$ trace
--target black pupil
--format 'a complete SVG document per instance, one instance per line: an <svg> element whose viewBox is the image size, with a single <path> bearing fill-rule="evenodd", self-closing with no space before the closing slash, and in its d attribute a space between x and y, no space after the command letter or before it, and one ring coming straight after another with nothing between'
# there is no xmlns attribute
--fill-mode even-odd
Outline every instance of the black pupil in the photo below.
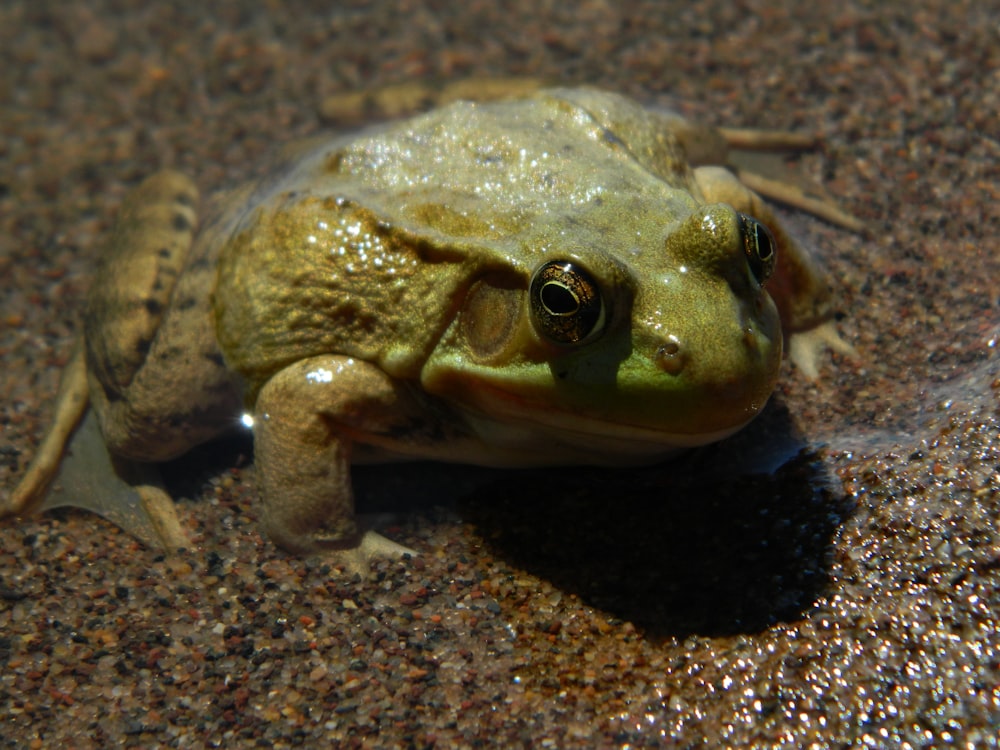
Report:
<svg viewBox="0 0 1000 750"><path fill-rule="evenodd" d="M754 226L755 237L758 250L758 257L765 262L769 261L773 255L773 249L770 237L769 232L763 228L760 224Z"/></svg>
<svg viewBox="0 0 1000 750"><path fill-rule="evenodd" d="M541 300L543 305L551 314L563 316L575 314L579 308L579 302L575 295L562 284L555 282L547 282L541 290Z"/></svg>
<svg viewBox="0 0 1000 750"><path fill-rule="evenodd" d="M568 261L550 261L535 271L530 283L530 308L532 320L536 330L550 340L558 344L576 344L586 341L604 320L604 308L597 283L585 270Z"/></svg>
<svg viewBox="0 0 1000 750"><path fill-rule="evenodd" d="M743 237L744 248L751 271L760 284L764 284L774 271L776 250L773 237L769 229L763 224L752 217L741 213L738 217Z"/></svg>

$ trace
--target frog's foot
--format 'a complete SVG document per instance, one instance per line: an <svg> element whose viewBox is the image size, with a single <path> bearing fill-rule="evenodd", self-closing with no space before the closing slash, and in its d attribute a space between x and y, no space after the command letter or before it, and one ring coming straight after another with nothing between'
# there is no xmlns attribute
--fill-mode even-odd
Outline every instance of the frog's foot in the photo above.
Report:
<svg viewBox="0 0 1000 750"><path fill-rule="evenodd" d="M178 520L173 501L160 484L159 474L155 466L126 461L110 455L93 411L88 411L69 440L47 495L38 498L37 510L43 511L61 507L81 508L99 515L151 547L172 551L190 545Z"/></svg>
<svg viewBox="0 0 1000 750"><path fill-rule="evenodd" d="M813 134L783 131L734 128L718 128L718 132L723 136L729 148L747 151L802 151L814 149L820 142L819 136Z"/></svg>
<svg viewBox="0 0 1000 750"><path fill-rule="evenodd" d="M163 488L157 485L143 485L135 488L140 500L140 504L153 535L149 541L157 543L170 553L190 546L190 540L180 524L176 511L176 506L172 498Z"/></svg>
<svg viewBox="0 0 1000 750"><path fill-rule="evenodd" d="M718 132L723 138L728 149L726 162L745 186L765 197L809 213L833 224L858 233L866 231L864 223L842 209L817 185L800 173L789 170L779 153L797 152L814 149L822 140L816 135L783 131L719 128Z"/></svg>
<svg viewBox="0 0 1000 750"><path fill-rule="evenodd" d="M827 321L813 328L791 334L788 341L789 353L789 358L807 378L816 382L819 378L819 357L827 350L834 351L856 361L860 358L856 350L838 334L833 321Z"/></svg>
<svg viewBox="0 0 1000 750"><path fill-rule="evenodd" d="M765 197L811 214L830 223L857 233L863 233L866 228L863 222L842 209L831 200L821 196L813 196L796 184L771 178L743 169L737 169L736 173L739 180L750 189Z"/></svg>
<svg viewBox="0 0 1000 750"><path fill-rule="evenodd" d="M325 553L332 563L342 566L348 573L366 577L370 576L372 562L385 559L390 560L401 559L407 556L414 557L418 554L413 550L389 539L374 531L368 530L363 533L357 546Z"/></svg>
<svg viewBox="0 0 1000 750"><path fill-rule="evenodd" d="M0 504L0 516L29 514L61 507L83 508L100 515L149 545L173 550L187 545L187 538L178 522L172 499L159 485L159 477L153 467L133 464L113 458L108 452L96 416L88 407L88 385L83 343L79 340L62 375L52 424L21 481L4 504Z"/></svg>

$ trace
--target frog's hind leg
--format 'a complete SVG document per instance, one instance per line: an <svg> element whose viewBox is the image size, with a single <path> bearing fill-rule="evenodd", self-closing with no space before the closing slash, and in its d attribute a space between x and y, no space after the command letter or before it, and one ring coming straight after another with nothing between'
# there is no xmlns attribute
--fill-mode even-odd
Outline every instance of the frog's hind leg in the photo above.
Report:
<svg viewBox="0 0 1000 750"><path fill-rule="evenodd" d="M417 79L365 90L340 92L327 97L320 105L320 114L326 122L339 126L356 126L374 121L399 118L421 112L459 100L482 102L494 101L527 95L545 87L547 83L542 78L515 77L476 77L445 81L433 81Z"/></svg>
<svg viewBox="0 0 1000 750"><path fill-rule="evenodd" d="M0 505L0 517L11 515L25 515L36 510L44 498L46 491L57 473L66 447L87 410L88 404L88 380L82 340L78 339L74 347L70 360L61 375L52 424L39 447L25 474L4 505Z"/></svg>
<svg viewBox="0 0 1000 750"><path fill-rule="evenodd" d="M209 213L198 232L201 203L198 190L192 181L178 172L161 172L145 180L124 202L113 238L100 264L84 317L91 400L99 418L104 439L114 455L149 463L167 461L235 427L242 403L236 377L227 369L216 338L212 303L218 258L225 232Z"/></svg>

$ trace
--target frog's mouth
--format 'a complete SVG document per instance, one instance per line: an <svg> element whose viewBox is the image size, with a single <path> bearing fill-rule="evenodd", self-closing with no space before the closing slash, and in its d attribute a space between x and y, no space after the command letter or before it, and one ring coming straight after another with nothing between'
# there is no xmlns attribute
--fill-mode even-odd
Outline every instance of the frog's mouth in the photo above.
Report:
<svg viewBox="0 0 1000 750"><path fill-rule="evenodd" d="M486 443L502 449L522 449L542 451L538 462L546 463L564 453L593 464L615 464L656 460L681 450L700 446L721 440L740 430L760 412L766 402L744 410L739 416L743 417L721 427L700 431L678 431L635 423L624 416L620 419L601 418L575 410L558 410L552 401L539 402L490 384L478 382L475 389L464 389L460 395L453 392L450 400L476 435Z"/></svg>
<svg viewBox="0 0 1000 750"><path fill-rule="evenodd" d="M576 416L554 423L544 420L530 422L526 419L507 421L476 411L467 411L465 419L484 442L504 447L520 446L524 448L543 451L539 458L542 463L552 463L552 457L565 453L576 455L587 463L613 465L625 463L643 463L661 459L680 451L719 441L738 431L743 425L716 432L696 434L672 433L584 418Z"/></svg>

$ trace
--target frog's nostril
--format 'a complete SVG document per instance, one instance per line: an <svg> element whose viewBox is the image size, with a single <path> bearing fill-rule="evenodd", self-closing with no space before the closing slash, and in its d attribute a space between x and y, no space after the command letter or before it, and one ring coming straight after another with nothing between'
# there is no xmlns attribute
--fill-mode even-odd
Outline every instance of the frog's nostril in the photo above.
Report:
<svg viewBox="0 0 1000 750"><path fill-rule="evenodd" d="M680 373L684 366L686 358L685 354L678 338L673 335L668 335L663 343L658 347L654 358L657 367L664 372L671 375L676 375Z"/></svg>
<svg viewBox="0 0 1000 750"><path fill-rule="evenodd" d="M743 330L743 337L744 343L748 349L755 351L759 348L759 342L755 331L753 327L749 325L746 325Z"/></svg>

